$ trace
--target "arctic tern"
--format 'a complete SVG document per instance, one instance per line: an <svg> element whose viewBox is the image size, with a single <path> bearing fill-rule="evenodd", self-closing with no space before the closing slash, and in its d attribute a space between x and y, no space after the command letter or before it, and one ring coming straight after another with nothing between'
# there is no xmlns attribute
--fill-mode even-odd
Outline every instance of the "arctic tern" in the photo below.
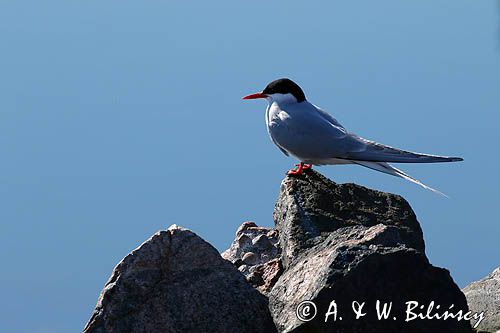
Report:
<svg viewBox="0 0 500 333"><path fill-rule="evenodd" d="M389 164L390 163L430 163L463 161L461 157L449 157L417 153L399 149L368 140L348 131L334 118L328 113L307 100L303 91L296 83L287 78L282 78L269 83L262 92L247 95L242 99L266 99L268 103L265 118L268 132L272 141L285 155L294 157L300 161L296 168L288 171L288 175L300 175L314 165L357 164L378 171L405 179L437 193L442 193L428 186Z"/></svg>

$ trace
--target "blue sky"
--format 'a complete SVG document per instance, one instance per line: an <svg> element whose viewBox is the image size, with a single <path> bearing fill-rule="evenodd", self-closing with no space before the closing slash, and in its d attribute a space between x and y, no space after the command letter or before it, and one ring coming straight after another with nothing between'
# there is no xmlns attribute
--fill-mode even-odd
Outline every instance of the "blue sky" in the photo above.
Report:
<svg viewBox="0 0 500 333"><path fill-rule="evenodd" d="M402 195L411 203L423 228L429 258L434 265L448 268L460 287L483 276L500 264L499 225L495 210L498 204L500 123L500 7L496 1L477 0L409 1L249 2L228 1L195 3L176 1L0 1L0 74L0 243L3 249L0 253L0 332L79 332L88 319L104 284L118 260L155 232L174 223L188 227L222 251L229 245L238 226L247 219L271 227L273 206L285 171L294 163L270 143L264 123L265 102L241 102L241 96L260 90L270 81L286 75L302 85L309 100L329 111L350 130L370 139L411 150L464 157L464 163L436 165L399 165L403 170L451 196L448 200L400 179L352 166L323 167L318 170L336 182L352 182Z"/></svg>

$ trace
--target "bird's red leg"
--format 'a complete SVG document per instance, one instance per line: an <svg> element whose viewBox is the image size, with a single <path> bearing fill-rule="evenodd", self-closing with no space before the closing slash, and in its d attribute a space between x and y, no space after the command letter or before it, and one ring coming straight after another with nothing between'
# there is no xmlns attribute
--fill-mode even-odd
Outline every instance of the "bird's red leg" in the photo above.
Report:
<svg viewBox="0 0 500 333"><path fill-rule="evenodd" d="M300 164L296 164L297 167L293 169L289 170L287 174L290 175L299 175L303 174L303 167L302 163L298 163Z"/></svg>
<svg viewBox="0 0 500 333"><path fill-rule="evenodd" d="M305 164L302 162L298 164L296 164L297 168L290 170L289 170L287 174L290 175L302 175L304 171L312 168L312 165L310 164Z"/></svg>

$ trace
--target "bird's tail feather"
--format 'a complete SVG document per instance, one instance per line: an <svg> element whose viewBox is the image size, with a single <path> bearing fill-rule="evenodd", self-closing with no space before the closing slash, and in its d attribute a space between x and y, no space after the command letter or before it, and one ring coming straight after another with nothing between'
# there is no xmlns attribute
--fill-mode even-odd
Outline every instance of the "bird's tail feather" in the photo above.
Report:
<svg viewBox="0 0 500 333"><path fill-rule="evenodd" d="M434 192L443 196L448 197L447 195L439 191L424 184L420 181L414 178L402 171L387 163L383 162L377 162L357 161L353 160L352 162L359 165L378 171L398 177L405 179L418 185L426 189Z"/></svg>

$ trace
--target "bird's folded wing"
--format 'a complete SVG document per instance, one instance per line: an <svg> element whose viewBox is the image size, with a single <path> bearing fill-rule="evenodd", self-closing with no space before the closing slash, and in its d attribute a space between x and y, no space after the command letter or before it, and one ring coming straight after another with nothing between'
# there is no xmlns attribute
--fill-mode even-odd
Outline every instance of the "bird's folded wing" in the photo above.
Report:
<svg viewBox="0 0 500 333"><path fill-rule="evenodd" d="M321 117L334 126L338 128L340 128L344 129L344 126L343 126L333 117L328 113L317 106L315 104L314 106Z"/></svg>
<svg viewBox="0 0 500 333"><path fill-rule="evenodd" d="M293 154L304 158L319 159L329 158L341 154L354 148L351 143L343 140L348 134L344 128L335 126L319 115L314 115L304 116L298 113L291 116L280 111L279 116L271 120L269 124L269 132L275 144L279 147ZM359 143L349 139L353 143L359 145ZM344 144L349 146L343 147Z"/></svg>
<svg viewBox="0 0 500 333"><path fill-rule="evenodd" d="M347 131L339 122L323 110L311 105L310 113L305 110L296 110L290 109L289 113L281 112L269 124L270 135L277 146L291 153L296 156L316 161L327 160L332 158L356 161L389 162L398 163L426 163L459 161L463 159L456 157L448 157L416 153L402 150L381 144L360 137Z"/></svg>
<svg viewBox="0 0 500 333"><path fill-rule="evenodd" d="M462 161L464 159L457 157L450 157L418 153L402 150L388 146L356 136L357 135L350 134L350 138L362 143L362 146L357 146L355 150L346 152L344 158L361 161L387 162L400 163L423 163L446 162Z"/></svg>

